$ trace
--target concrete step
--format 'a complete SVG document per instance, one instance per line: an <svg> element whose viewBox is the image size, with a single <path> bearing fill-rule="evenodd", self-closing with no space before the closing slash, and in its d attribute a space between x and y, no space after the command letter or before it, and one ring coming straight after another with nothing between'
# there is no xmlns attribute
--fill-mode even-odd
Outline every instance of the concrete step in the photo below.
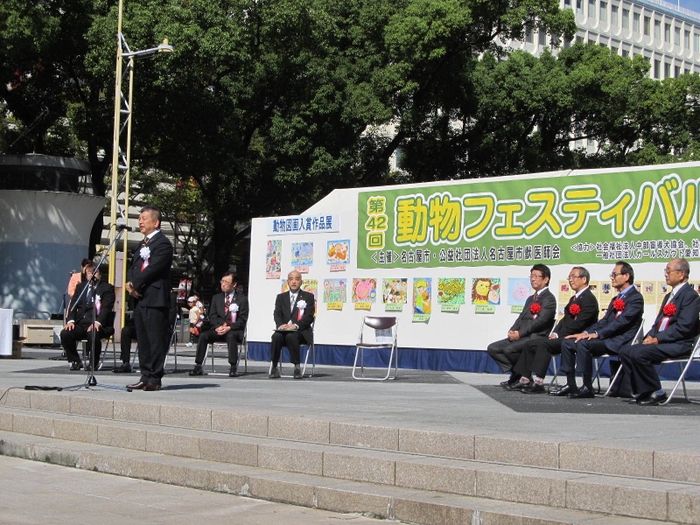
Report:
<svg viewBox="0 0 700 525"><path fill-rule="evenodd" d="M539 525L650 525L654 523L685 523L684 509L677 507L668 520L652 520L615 516L604 513L556 507L499 501L492 499L363 482L334 479L323 476L279 471L256 467L166 455L158 453L0 431L0 454L158 482L282 502L340 512L359 512L370 516L426 525L459 525L468 524L491 525L516 524Z"/></svg>
<svg viewBox="0 0 700 525"><path fill-rule="evenodd" d="M669 436L663 449L641 446L637 440L610 439L604 442L581 436L553 437L550 441L528 436L527 431L509 435L490 434L476 435L432 431L421 429L386 427L300 417L287 417L234 409L230 410L211 409L197 405L188 406L120 400L99 396L100 392L92 391L69 392L46 392L9 389L0 398L4 399L4 406L95 417L122 422L135 422L259 437L286 439L302 442L356 447L370 450L389 451L459 459L465 459L510 465L517 465L660 480L700 483L700 450L675 443L674 436Z"/></svg>
<svg viewBox="0 0 700 525"><path fill-rule="evenodd" d="M164 455L297 474L410 489L509 502L656 520L700 524L700 484L686 481L664 481L648 478L584 472L572 469L532 467L491 461L444 457L418 452L380 449L347 444L347 439L338 439L341 443L324 443L295 439L287 424L285 432L272 431L285 436L270 437L268 421L268 435L237 434L230 431L215 431L149 422L127 422L95 415L74 415L72 411L52 412L37 407L43 402L51 404L44 393L40 401L31 395L29 402L38 408L18 408L3 407L0 411L0 429L12 432ZM74 404L81 405L86 399L76 395ZM95 403L91 411L101 412L100 403Z"/></svg>

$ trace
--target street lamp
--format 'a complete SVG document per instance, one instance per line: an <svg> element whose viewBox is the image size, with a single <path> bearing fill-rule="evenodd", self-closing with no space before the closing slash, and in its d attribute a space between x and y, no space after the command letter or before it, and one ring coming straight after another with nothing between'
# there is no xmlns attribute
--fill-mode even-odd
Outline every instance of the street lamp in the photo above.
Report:
<svg viewBox="0 0 700 525"><path fill-rule="evenodd" d="M111 243L117 235L117 213L126 226L128 222L130 174L132 107L134 61L153 57L160 53L172 52L174 49L166 39L157 47L136 51L131 51L122 32L123 8L123 0L119 0L118 11L118 40L116 62L114 123L112 166L111 205L109 238ZM122 327L124 323L125 305L126 259L128 251L128 229L123 234L123 255L121 278L120 282L116 282L116 249L109 253L109 282L113 283L119 290L115 308ZM123 93L123 84L128 73L128 93ZM124 69L125 58L127 62Z"/></svg>

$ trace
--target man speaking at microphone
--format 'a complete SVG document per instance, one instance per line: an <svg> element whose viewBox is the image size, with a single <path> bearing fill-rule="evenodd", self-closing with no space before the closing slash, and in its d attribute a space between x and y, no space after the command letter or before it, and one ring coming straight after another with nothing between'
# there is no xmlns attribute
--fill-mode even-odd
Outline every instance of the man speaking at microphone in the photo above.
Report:
<svg viewBox="0 0 700 525"><path fill-rule="evenodd" d="M134 307L133 318L137 334L139 359L141 375L139 382L127 386L127 388L153 391L161 389L161 380L164 373L164 364L169 345L170 271L173 255L173 245L160 230L161 214L158 208L147 205L141 209L138 222L140 232L145 236L142 242L132 253L132 259L127 275L126 291L134 298Z"/></svg>

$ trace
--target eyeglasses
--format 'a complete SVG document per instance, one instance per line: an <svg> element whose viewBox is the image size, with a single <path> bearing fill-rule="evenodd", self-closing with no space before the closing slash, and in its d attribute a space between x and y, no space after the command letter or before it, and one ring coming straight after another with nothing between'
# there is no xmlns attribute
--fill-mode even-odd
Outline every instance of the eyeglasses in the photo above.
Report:
<svg viewBox="0 0 700 525"><path fill-rule="evenodd" d="M545 277L542 275L540 275L532 273L531 275L530 273L530 278L533 279L542 279Z"/></svg>
<svg viewBox="0 0 700 525"><path fill-rule="evenodd" d="M614 279L618 276L625 275L624 273L620 273L612 272L610 275L611 278Z"/></svg>
<svg viewBox="0 0 700 525"><path fill-rule="evenodd" d="M683 270L673 269L665 268L663 273L667 275L673 272L679 272Z"/></svg>
<svg viewBox="0 0 700 525"><path fill-rule="evenodd" d="M230 280L225 280L223 279L219 282L222 284L232 284L234 283Z"/></svg>
<svg viewBox="0 0 700 525"><path fill-rule="evenodd" d="M572 279L582 278L582 276L580 275L569 275L568 278L568 280L574 280Z"/></svg>

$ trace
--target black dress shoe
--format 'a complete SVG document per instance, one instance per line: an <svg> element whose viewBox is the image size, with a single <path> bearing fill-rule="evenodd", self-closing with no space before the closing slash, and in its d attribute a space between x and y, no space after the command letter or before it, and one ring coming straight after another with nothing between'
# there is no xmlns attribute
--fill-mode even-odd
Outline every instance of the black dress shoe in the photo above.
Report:
<svg viewBox="0 0 700 525"><path fill-rule="evenodd" d="M666 393L659 395L655 393L643 399L637 400L637 404L644 406L655 406L667 400L667 396Z"/></svg>
<svg viewBox="0 0 700 525"><path fill-rule="evenodd" d="M161 389L161 384L151 383L146 383L144 387L143 388L144 391L156 391Z"/></svg>
<svg viewBox="0 0 700 525"><path fill-rule="evenodd" d="M126 385L127 390L128 389L135 390L140 390L145 389L146 383L142 381L139 381L138 383Z"/></svg>
<svg viewBox="0 0 700 525"><path fill-rule="evenodd" d="M83 368L83 363L80 361L75 361L77 362L72 362L69 369L74 371L79 370Z"/></svg>
<svg viewBox="0 0 700 525"><path fill-rule="evenodd" d="M123 363L121 366L117 367L112 370L113 373L131 373L132 371L131 367L129 363Z"/></svg>
<svg viewBox="0 0 700 525"><path fill-rule="evenodd" d="M511 384L507 387L506 386L506 390L513 391L520 391L524 388L529 388L529 386L533 383L531 382L524 382L519 380L518 382Z"/></svg>
<svg viewBox="0 0 700 525"><path fill-rule="evenodd" d="M575 392L570 393L568 396L571 399L591 398L595 398L594 392L586 386L583 386Z"/></svg>
<svg viewBox="0 0 700 525"><path fill-rule="evenodd" d="M521 392L527 394L542 394L547 393L543 384L537 384L532 382L528 384L528 387L521 389Z"/></svg>
<svg viewBox="0 0 700 525"><path fill-rule="evenodd" d="M204 375L204 374L202 366L203 365L195 364L194 368L189 373L190 376L200 376Z"/></svg>
<svg viewBox="0 0 700 525"><path fill-rule="evenodd" d="M569 385L564 386L558 390L554 391L550 391L549 394L551 396L560 397L564 397L569 395L569 394L577 391L576 389L572 389Z"/></svg>
<svg viewBox="0 0 700 525"><path fill-rule="evenodd" d="M238 377L237 369L234 365L234 367L231 367L229 373L229 377Z"/></svg>
<svg viewBox="0 0 700 525"><path fill-rule="evenodd" d="M293 375L294 379L303 379L303 375L299 366L300 365L295 365Z"/></svg>

